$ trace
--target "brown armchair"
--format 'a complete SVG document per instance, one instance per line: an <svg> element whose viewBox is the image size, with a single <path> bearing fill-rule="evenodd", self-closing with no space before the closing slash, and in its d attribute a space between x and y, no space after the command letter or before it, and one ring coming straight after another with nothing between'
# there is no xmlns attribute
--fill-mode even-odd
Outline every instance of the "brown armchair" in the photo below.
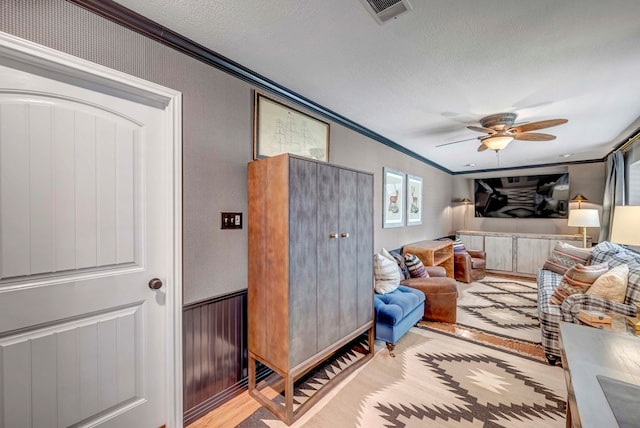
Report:
<svg viewBox="0 0 640 428"><path fill-rule="evenodd" d="M457 281L468 283L485 278L486 271L486 252L479 250L466 250L466 252L454 253L454 276Z"/></svg>

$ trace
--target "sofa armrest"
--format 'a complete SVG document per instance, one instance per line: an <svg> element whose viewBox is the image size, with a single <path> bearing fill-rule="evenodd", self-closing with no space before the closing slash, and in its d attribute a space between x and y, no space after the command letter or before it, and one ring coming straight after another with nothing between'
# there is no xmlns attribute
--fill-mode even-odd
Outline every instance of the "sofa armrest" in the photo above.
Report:
<svg viewBox="0 0 640 428"><path fill-rule="evenodd" d="M467 251L472 258L486 259L486 252L482 250L467 250Z"/></svg>
<svg viewBox="0 0 640 428"><path fill-rule="evenodd" d="M580 310L589 310L604 311L616 314L633 317L636 316L636 308L635 306L617 303L599 297L586 294L577 294L566 297L561 306L562 317L565 322L575 322L575 321Z"/></svg>
<svg viewBox="0 0 640 428"><path fill-rule="evenodd" d="M425 269L430 277L446 277L446 270L444 267L440 266L425 266Z"/></svg>

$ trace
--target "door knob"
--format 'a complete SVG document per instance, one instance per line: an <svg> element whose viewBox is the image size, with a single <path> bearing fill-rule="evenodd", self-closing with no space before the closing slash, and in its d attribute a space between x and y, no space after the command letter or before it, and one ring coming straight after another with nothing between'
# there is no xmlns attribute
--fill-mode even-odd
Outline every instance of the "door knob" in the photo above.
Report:
<svg viewBox="0 0 640 428"><path fill-rule="evenodd" d="M336 233L331 233L329 236L330 239L334 239L338 237L338 234Z"/></svg>
<svg viewBox="0 0 640 428"><path fill-rule="evenodd" d="M157 278L154 278L150 280L148 284L150 289L157 290L161 288L163 284L161 280Z"/></svg>
<svg viewBox="0 0 640 428"><path fill-rule="evenodd" d="M343 232L342 234L341 232L341 237L343 238L347 238L349 237L349 233Z"/></svg>

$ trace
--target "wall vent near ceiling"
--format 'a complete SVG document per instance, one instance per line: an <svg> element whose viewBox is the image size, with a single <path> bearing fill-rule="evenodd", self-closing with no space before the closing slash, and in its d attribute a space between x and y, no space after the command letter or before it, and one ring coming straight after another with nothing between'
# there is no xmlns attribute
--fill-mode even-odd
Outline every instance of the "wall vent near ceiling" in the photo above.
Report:
<svg viewBox="0 0 640 428"><path fill-rule="evenodd" d="M412 9L411 5L409 4L408 0L360 0L368 11L369 11L380 25L398 16L399 15Z"/></svg>

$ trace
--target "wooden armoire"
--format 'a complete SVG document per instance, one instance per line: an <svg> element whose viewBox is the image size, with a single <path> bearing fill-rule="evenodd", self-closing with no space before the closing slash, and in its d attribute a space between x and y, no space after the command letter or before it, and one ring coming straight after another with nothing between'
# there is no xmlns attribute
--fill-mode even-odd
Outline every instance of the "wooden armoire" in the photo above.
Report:
<svg viewBox="0 0 640 428"><path fill-rule="evenodd" d="M249 393L289 425L330 389L332 382L295 410L292 399L294 382L350 341L367 332L370 351L352 370L371 358L374 338L373 279L373 174L358 171L288 154L252 161L248 167L248 315ZM256 362L271 368L279 382L271 387L284 392L284 404L277 404L262 393L264 385L256 385Z"/></svg>

